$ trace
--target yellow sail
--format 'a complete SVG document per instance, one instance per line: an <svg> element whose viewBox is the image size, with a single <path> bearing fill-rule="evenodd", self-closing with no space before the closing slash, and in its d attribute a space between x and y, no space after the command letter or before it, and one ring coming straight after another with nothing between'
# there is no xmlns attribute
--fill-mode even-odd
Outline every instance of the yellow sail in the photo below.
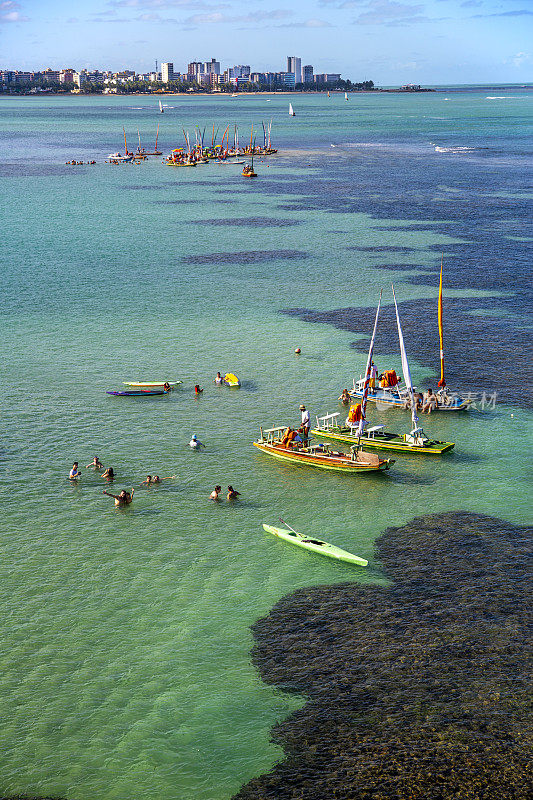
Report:
<svg viewBox="0 0 533 800"><path fill-rule="evenodd" d="M438 308L438 320L440 344L440 354L441 376L437 386L441 387L445 387L446 385L444 373L444 364L443 341L443 318L442 295L442 282L443 260L442 256L441 263Z"/></svg>

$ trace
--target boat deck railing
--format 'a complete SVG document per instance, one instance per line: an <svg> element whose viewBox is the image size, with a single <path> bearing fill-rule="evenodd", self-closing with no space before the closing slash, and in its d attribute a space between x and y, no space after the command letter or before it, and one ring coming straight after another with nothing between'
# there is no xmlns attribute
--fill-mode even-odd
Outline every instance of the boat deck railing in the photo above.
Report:
<svg viewBox="0 0 533 800"><path fill-rule="evenodd" d="M264 429L260 426L260 442L264 443L271 444L279 443L283 437L284 434L287 429L287 426L279 426L268 429Z"/></svg>
<svg viewBox="0 0 533 800"><path fill-rule="evenodd" d="M339 422L340 412L336 412L322 416L316 416L317 426L317 430L330 430L334 428L340 427Z"/></svg>

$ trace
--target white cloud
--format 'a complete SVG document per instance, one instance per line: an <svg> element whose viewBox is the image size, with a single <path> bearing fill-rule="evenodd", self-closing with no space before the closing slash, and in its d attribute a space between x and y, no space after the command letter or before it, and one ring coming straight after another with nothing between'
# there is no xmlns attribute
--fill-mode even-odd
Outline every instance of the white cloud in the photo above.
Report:
<svg viewBox="0 0 533 800"><path fill-rule="evenodd" d="M285 23L275 27L282 28L306 28L315 29L328 27L332 27L329 22L318 19L309 19L303 22L299 22Z"/></svg>
<svg viewBox="0 0 533 800"><path fill-rule="evenodd" d="M523 52L519 52L512 56L503 63L509 63L514 65L515 67L520 68L531 60L531 54Z"/></svg>
<svg viewBox="0 0 533 800"><path fill-rule="evenodd" d="M292 16L293 12L289 10L281 9L277 9L270 11L258 11L243 15L229 15L218 12L196 14L184 20L184 24L189 25L220 24L237 23L249 23L251 24L263 21L268 21L282 19Z"/></svg>
<svg viewBox="0 0 533 800"><path fill-rule="evenodd" d="M21 7L19 3L12 0L2 0L0 3L0 23L9 23L24 22L30 19L19 11Z"/></svg>

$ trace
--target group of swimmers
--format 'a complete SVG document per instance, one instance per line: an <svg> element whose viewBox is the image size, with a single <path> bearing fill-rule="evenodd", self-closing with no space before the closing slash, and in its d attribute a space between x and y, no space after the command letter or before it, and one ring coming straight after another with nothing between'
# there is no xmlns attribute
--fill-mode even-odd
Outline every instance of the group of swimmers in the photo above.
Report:
<svg viewBox="0 0 533 800"><path fill-rule="evenodd" d="M91 468L96 472L104 470L100 476L102 479L106 479L109 482L113 481L115 477L114 469L109 466L106 470L97 455L93 459L85 468L87 469ZM135 489L132 487L131 491L123 490L117 495L111 493L103 489L103 494L112 497L115 501L115 506L122 507L131 504ZM157 475L147 475L146 479L139 485L148 485L159 484L166 480L170 480L176 477L175 475L162 478ZM77 481L82 477L82 473L79 469L79 462L74 462L72 468L69 473L69 481Z"/></svg>
<svg viewBox="0 0 533 800"><path fill-rule="evenodd" d="M124 507L132 503L133 497L135 490L133 486L130 492L124 489L117 495L103 489L103 494L113 498L117 507ZM103 464L96 455L93 459L85 468L87 469L91 468L96 472L105 471L99 476L109 481L113 481L115 477L114 471L112 467L105 469ZM177 477L176 475L164 477L149 474L144 481L141 482L140 486L157 485L167 480L171 480ZM74 462L72 468L69 473L69 481L76 482L82 477L82 473L79 468L79 462ZM192 449L199 449L206 446L198 440L196 434L193 434L189 444ZM241 494L228 484L227 501L237 499ZM219 501L219 495L222 490L221 486L217 485L212 492L209 499Z"/></svg>
<svg viewBox="0 0 533 800"><path fill-rule="evenodd" d="M230 485L228 485L227 500L230 501L237 499L241 494ZM216 485L210 495L210 500L219 501L220 497L219 496L223 488L219 485Z"/></svg>

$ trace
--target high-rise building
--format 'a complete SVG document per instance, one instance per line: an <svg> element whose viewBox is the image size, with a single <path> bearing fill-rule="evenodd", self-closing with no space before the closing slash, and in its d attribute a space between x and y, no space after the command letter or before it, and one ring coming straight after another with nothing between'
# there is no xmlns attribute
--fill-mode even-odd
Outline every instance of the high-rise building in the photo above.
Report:
<svg viewBox="0 0 533 800"><path fill-rule="evenodd" d="M280 73L281 81L285 87L294 89L296 81L295 73L291 72L287 72L283 73Z"/></svg>
<svg viewBox="0 0 533 800"><path fill-rule="evenodd" d="M240 80L242 84L250 80L251 69L249 65L235 65L232 67L228 68L227 72L228 74L228 81L235 84Z"/></svg>
<svg viewBox="0 0 533 800"><path fill-rule="evenodd" d="M201 62L190 62L188 65L188 69L187 73L189 81L197 81L200 75L204 74L204 64Z"/></svg>
<svg viewBox="0 0 533 800"><path fill-rule="evenodd" d="M289 56L291 57L287 57L287 73L293 73L295 76L295 83L302 83L302 77L301 58L293 56Z"/></svg>
<svg viewBox="0 0 533 800"><path fill-rule="evenodd" d="M303 68L303 83L306 84L313 83L313 66L311 65L305 65Z"/></svg>
<svg viewBox="0 0 533 800"><path fill-rule="evenodd" d="M161 62L161 79L163 83L167 83L173 80L174 76L174 67L173 62Z"/></svg>
<svg viewBox="0 0 533 800"><path fill-rule="evenodd" d="M209 74L220 75L220 62L216 61L213 57L210 62L205 62L204 66L204 73Z"/></svg>

